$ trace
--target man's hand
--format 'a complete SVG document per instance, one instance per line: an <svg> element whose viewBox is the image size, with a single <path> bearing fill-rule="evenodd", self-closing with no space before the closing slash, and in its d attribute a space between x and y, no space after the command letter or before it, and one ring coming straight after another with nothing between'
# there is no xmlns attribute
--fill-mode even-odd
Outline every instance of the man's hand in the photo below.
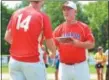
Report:
<svg viewBox="0 0 109 80"><path fill-rule="evenodd" d="M72 38L71 37L72 41L71 43L75 46L82 48L92 49L94 47L95 43L90 41L86 41L84 42L77 39Z"/></svg>
<svg viewBox="0 0 109 80"><path fill-rule="evenodd" d="M46 44L48 49L49 55L51 58L54 58L56 54L56 47L54 42L53 39L46 39Z"/></svg>
<svg viewBox="0 0 109 80"><path fill-rule="evenodd" d="M57 37L56 39L61 43L68 43L72 42L72 39L69 37Z"/></svg>
<svg viewBox="0 0 109 80"><path fill-rule="evenodd" d="M51 59L55 58L55 54L51 53L49 53L50 58L53 58Z"/></svg>

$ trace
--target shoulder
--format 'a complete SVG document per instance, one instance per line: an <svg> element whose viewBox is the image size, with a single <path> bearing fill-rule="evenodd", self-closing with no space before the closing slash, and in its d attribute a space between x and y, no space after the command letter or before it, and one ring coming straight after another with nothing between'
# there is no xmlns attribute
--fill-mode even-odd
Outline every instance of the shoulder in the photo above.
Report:
<svg viewBox="0 0 109 80"><path fill-rule="evenodd" d="M61 24L59 24L55 29L55 31L60 30L62 29L65 24L63 23Z"/></svg>
<svg viewBox="0 0 109 80"><path fill-rule="evenodd" d="M77 21L77 24L81 25L83 28L88 28L88 25L85 23L81 21Z"/></svg>
<svg viewBox="0 0 109 80"><path fill-rule="evenodd" d="M21 9L17 9L17 10L13 12L12 16L15 17L16 17L26 8L19 8Z"/></svg>
<svg viewBox="0 0 109 80"><path fill-rule="evenodd" d="M25 8L19 8L21 9L17 9L14 13L15 14L21 13L24 9L25 11Z"/></svg>
<svg viewBox="0 0 109 80"><path fill-rule="evenodd" d="M44 12L40 12L43 17L45 18L49 18L49 16Z"/></svg>
<svg viewBox="0 0 109 80"><path fill-rule="evenodd" d="M42 19L47 22L48 21L50 21L50 17L44 12L40 12Z"/></svg>
<svg viewBox="0 0 109 80"><path fill-rule="evenodd" d="M42 15L44 16L48 16L45 12L41 12Z"/></svg>
<svg viewBox="0 0 109 80"><path fill-rule="evenodd" d="M16 19L16 18L21 11L23 9L19 9L17 10L12 13L11 19Z"/></svg>
<svg viewBox="0 0 109 80"><path fill-rule="evenodd" d="M86 34L87 35L91 34L93 36L91 28L85 23L84 23L80 21L78 21L78 25Z"/></svg>

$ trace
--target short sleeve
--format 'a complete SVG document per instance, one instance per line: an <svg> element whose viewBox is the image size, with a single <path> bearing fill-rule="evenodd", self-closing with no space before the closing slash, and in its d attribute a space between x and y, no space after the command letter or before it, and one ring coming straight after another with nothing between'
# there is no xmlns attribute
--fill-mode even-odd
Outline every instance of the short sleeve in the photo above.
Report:
<svg viewBox="0 0 109 80"><path fill-rule="evenodd" d="M48 16L44 15L43 16L43 25L44 35L45 39L53 38L52 37L52 27L51 22Z"/></svg>
<svg viewBox="0 0 109 80"><path fill-rule="evenodd" d="M62 26L60 24L58 27L57 26L53 32L53 37L54 41L57 46L59 45L59 43L56 39L56 37L60 37L62 32Z"/></svg>
<svg viewBox="0 0 109 80"><path fill-rule="evenodd" d="M57 26L53 32L53 37L60 37L62 32L62 26L60 25L58 26Z"/></svg>
<svg viewBox="0 0 109 80"><path fill-rule="evenodd" d="M91 29L87 26L85 29L85 39L86 41L95 42L94 36L93 35Z"/></svg>

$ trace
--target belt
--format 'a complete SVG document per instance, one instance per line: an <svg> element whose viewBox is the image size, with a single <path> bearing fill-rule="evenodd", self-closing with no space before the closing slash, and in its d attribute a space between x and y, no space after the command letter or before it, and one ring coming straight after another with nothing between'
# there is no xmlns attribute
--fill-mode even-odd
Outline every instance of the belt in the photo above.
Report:
<svg viewBox="0 0 109 80"><path fill-rule="evenodd" d="M78 62L73 63L69 63L61 62L67 65L73 65L78 64L85 61L86 60Z"/></svg>
<svg viewBox="0 0 109 80"><path fill-rule="evenodd" d="M73 65L77 63L75 63L63 63L67 65Z"/></svg>

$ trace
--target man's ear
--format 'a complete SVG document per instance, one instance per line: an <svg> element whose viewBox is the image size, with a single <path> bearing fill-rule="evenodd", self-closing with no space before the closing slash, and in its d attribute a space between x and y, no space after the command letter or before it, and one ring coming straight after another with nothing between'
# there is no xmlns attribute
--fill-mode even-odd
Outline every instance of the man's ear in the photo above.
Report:
<svg viewBox="0 0 109 80"><path fill-rule="evenodd" d="M75 17L77 14L77 10L75 10Z"/></svg>
<svg viewBox="0 0 109 80"><path fill-rule="evenodd" d="M77 14L77 10L75 10L76 15Z"/></svg>

